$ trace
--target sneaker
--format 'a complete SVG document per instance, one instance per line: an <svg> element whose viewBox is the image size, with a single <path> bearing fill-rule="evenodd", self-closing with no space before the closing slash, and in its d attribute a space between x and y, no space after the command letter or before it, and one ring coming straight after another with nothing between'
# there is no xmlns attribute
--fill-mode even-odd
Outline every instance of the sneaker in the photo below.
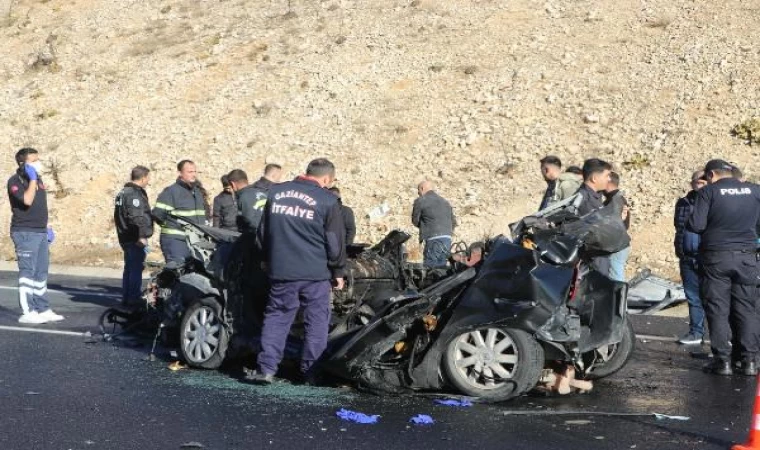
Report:
<svg viewBox="0 0 760 450"><path fill-rule="evenodd" d="M703 342L703 337L690 332L677 341L681 344L684 345L697 345L697 344L701 345Z"/></svg>
<svg viewBox="0 0 760 450"><path fill-rule="evenodd" d="M265 374L254 371L252 373L246 374L244 378L244 382L253 384L262 385L271 385L274 381L274 374Z"/></svg>
<svg viewBox="0 0 760 450"><path fill-rule="evenodd" d="M51 308L41 313L37 314L48 322L56 322L64 320L64 317L53 312Z"/></svg>
<svg viewBox="0 0 760 450"><path fill-rule="evenodd" d="M48 322L48 320L42 316L36 311L32 311L19 317L18 322L24 324L43 324Z"/></svg>

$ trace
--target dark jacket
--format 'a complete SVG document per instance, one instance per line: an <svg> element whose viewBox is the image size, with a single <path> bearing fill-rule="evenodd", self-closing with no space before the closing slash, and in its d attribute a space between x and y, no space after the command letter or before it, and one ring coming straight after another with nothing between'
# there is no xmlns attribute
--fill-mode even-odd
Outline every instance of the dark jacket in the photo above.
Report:
<svg viewBox="0 0 760 450"><path fill-rule="evenodd" d="M212 225L215 227L235 231L239 230L236 223L238 207L233 194L227 191L223 191L214 198L212 212Z"/></svg>
<svg viewBox="0 0 760 450"><path fill-rule="evenodd" d="M760 218L760 186L750 183L742 182L733 178L724 178L700 189L697 193L692 213L687 221L686 229L701 235L700 252L725 250L754 252L757 246L757 229Z"/></svg>
<svg viewBox="0 0 760 450"><path fill-rule="evenodd" d="M629 204L626 198L622 194L619 189L605 193L605 197L604 206L606 206L611 203L614 197L619 195L622 201L622 204L627 207ZM630 230L630 224L631 214L629 209L628 213L623 221L626 230Z"/></svg>
<svg viewBox="0 0 760 450"><path fill-rule="evenodd" d="M264 177L261 177L260 179L253 183L253 187L254 187L263 191L268 192L274 184L273 182L269 180Z"/></svg>
<svg viewBox="0 0 760 450"><path fill-rule="evenodd" d="M114 218L118 239L120 244L125 244L134 243L143 238L150 238L153 234L153 220L151 215L151 211L147 194L143 188L131 182L125 185L115 198Z"/></svg>
<svg viewBox="0 0 760 450"><path fill-rule="evenodd" d="M7 187L8 196L12 211L11 226L11 232L34 232L43 233L47 232L48 220L47 191L41 176L38 180L36 193L31 206L26 206L23 201L24 193L29 185L29 180L23 171L23 169L19 169L17 173L8 180Z"/></svg>
<svg viewBox="0 0 760 450"><path fill-rule="evenodd" d="M346 245L352 245L355 239L356 231L355 215L353 211L350 207L343 205L341 200L339 198L339 202L341 205L341 211L346 231L346 235L345 240Z"/></svg>
<svg viewBox="0 0 760 450"><path fill-rule="evenodd" d="M340 205L336 196L321 187L314 181L300 176L292 181L274 185L270 191L263 219L258 231L259 239L263 244L270 279L277 281L322 281L343 276L346 262L345 232Z"/></svg>
<svg viewBox="0 0 760 450"><path fill-rule="evenodd" d="M255 233L262 219L267 201L269 189L260 187L255 184L249 185L237 192L237 228L242 233Z"/></svg>
<svg viewBox="0 0 760 450"><path fill-rule="evenodd" d="M604 195L600 192L596 192L590 188L584 182L578 190L583 199L578 209L578 216L584 216L604 206Z"/></svg>
<svg viewBox="0 0 760 450"><path fill-rule="evenodd" d="M431 238L441 236L451 236L457 223L450 203L434 191L429 191L423 195L419 197L414 201L412 213L412 224L420 229L420 243Z"/></svg>
<svg viewBox="0 0 760 450"><path fill-rule="evenodd" d="M197 182L190 185L178 179L175 183L169 186L160 193L152 211L153 218L161 225L161 236L169 238L184 240L186 235L179 224L169 214L180 216L190 222L201 225L208 225L208 206L201 185Z"/></svg>
<svg viewBox="0 0 760 450"><path fill-rule="evenodd" d="M695 200L698 192L693 190L676 202L674 218L675 235L674 244L676 255L681 259L685 257L695 258L698 256L700 241L701 239L699 234L690 231L686 229L687 220L691 216Z"/></svg>

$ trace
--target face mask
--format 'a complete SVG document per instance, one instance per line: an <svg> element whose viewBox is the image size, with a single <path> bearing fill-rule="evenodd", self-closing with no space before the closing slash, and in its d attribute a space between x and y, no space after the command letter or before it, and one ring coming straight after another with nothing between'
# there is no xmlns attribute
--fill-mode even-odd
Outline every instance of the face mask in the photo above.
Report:
<svg viewBox="0 0 760 450"><path fill-rule="evenodd" d="M37 173L37 174L41 174L43 169L42 164L39 160L31 163L26 163L33 168L34 168Z"/></svg>

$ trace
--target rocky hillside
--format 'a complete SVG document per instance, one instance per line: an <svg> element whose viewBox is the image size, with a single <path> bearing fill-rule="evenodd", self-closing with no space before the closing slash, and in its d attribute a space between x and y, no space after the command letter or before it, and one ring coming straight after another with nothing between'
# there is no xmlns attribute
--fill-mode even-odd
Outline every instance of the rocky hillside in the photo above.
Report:
<svg viewBox="0 0 760 450"><path fill-rule="evenodd" d="M687 187L689 173L717 155L739 164L750 177L760 171L757 148L730 134L735 125L760 114L760 50L756 38L760 6L745 0L541 0L270 1L222 0L15 0L8 17L0 17L0 143L0 174L13 172L12 152L24 144L41 149L54 193L52 222L60 234L53 259L63 262L112 264L118 261L111 219L112 199L134 164L145 164L155 169L151 197L175 177L174 163L185 156L197 160L204 184L217 190L219 175L239 166L257 175L266 162L279 162L294 176L315 156L327 156L336 162L346 203L356 207L362 240L374 241L392 227L411 228L408 219L418 180L430 176L454 205L462 221L456 237L467 240L506 231L508 224L537 207L543 186L536 161L549 152L574 165L593 155L613 161L634 204L632 269L646 265L672 273L672 205ZM385 203L390 213L374 222L366 218L372 209ZM13 257L9 239L2 239L3 257ZM8 223L8 206L0 209L2 223Z"/></svg>

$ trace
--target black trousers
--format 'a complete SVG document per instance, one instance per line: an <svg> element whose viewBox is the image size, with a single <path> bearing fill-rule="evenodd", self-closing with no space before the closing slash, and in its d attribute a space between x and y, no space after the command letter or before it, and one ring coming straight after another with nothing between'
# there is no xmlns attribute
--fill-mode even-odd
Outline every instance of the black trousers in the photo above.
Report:
<svg viewBox="0 0 760 450"><path fill-rule="evenodd" d="M758 299L760 279L760 265L754 252L722 251L710 251L701 254L703 271L702 286L702 295L709 327L712 351L715 357L727 361L731 358L732 351L731 344L733 328L733 341L738 347L733 353L741 358L754 359L758 351L758 335L760 331L760 314L758 314Z"/></svg>

